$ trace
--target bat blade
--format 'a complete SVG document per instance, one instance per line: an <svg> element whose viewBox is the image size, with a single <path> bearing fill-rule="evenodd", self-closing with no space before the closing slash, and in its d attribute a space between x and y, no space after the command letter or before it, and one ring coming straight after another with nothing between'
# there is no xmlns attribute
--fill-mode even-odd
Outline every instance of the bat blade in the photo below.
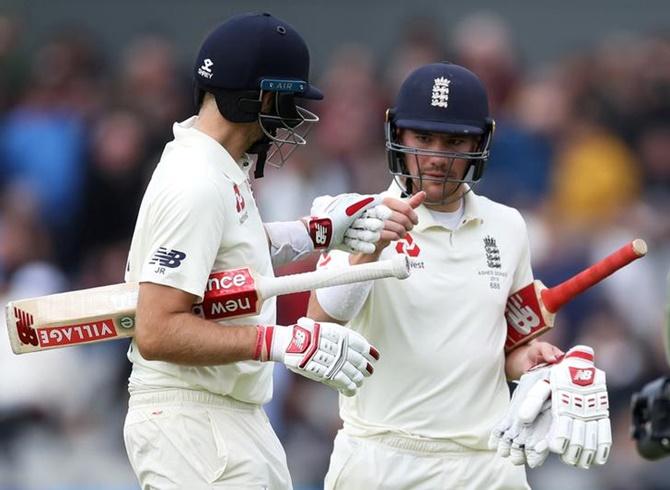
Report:
<svg viewBox="0 0 670 490"><path fill-rule="evenodd" d="M556 313L561 307L589 288L593 286L623 267L647 254L647 246L643 239L636 239L614 252L571 278L552 288L548 288L537 280L511 295L506 305L505 314L507 325L507 337L504 350L510 351L541 335L553 327Z"/></svg>
<svg viewBox="0 0 670 490"><path fill-rule="evenodd" d="M130 282L9 302L6 307L7 328L12 349L17 354L110 340L133 336L139 284L135 282ZM389 260L278 277L269 277L253 274L249 268L239 268L214 273L209 276L202 303L193 304L193 313L207 319L216 320L237 318L256 314L260 311L264 300L278 295L355 282L393 277L403 279L409 276L410 270L407 258L402 255Z"/></svg>
<svg viewBox="0 0 670 490"><path fill-rule="evenodd" d="M137 283L124 283L101 287L69 292L11 302L6 305L6 321L11 347L16 354L85 343L89 343L132 335L134 327L134 315L137 302Z"/></svg>

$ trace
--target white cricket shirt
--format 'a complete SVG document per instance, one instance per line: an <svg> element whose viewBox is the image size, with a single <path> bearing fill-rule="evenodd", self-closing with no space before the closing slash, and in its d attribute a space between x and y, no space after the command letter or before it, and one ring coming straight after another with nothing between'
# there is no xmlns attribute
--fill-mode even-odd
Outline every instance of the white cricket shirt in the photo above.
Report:
<svg viewBox="0 0 670 490"><path fill-rule="evenodd" d="M375 281L365 304L349 325L364 336L380 350L381 356L373 376L367 379L355 397L340 397L340 411L347 433L361 436L392 432L410 436L450 440L474 449L486 449L490 430L504 414L510 399L504 371L506 327L504 309L508 295L532 281L526 225L518 211L469 192L464 198L464 213L457 228L452 230L437 222L424 205L416 209L420 221L404 240L391 243L382 253L382 260L402 252L412 259L412 275L405 280L387 279ZM332 260L321 259L331 268L348 261L348 255L342 252L330 253ZM393 184L388 193L399 198L400 190Z"/></svg>
<svg viewBox="0 0 670 490"><path fill-rule="evenodd" d="M210 272L246 266L263 275L273 275L267 239L248 181L249 163L245 161L238 164L218 142L193 127L197 116L173 125L174 140L167 144L142 201L131 245L125 277L126 281L138 281L162 284L183 290L202 298ZM144 360L133 341L128 352L133 368L129 383L130 392L172 388L200 389L246 402L260 404L266 403L272 396L272 364L250 361L207 367L188 367L166 362ZM275 324L275 299L266 299L259 315L224 321L229 324Z"/></svg>

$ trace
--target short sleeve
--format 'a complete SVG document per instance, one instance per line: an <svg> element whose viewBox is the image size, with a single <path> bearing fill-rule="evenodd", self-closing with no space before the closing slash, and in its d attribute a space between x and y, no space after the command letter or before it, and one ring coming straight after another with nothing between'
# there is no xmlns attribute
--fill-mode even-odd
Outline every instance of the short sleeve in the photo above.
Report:
<svg viewBox="0 0 670 490"><path fill-rule="evenodd" d="M223 236L225 211L223 196L211 181L178 183L164 187L157 193L151 204L144 229L147 256L143 258L139 282L150 282L170 286L196 295L200 300L204 294L206 283L216 259Z"/></svg>

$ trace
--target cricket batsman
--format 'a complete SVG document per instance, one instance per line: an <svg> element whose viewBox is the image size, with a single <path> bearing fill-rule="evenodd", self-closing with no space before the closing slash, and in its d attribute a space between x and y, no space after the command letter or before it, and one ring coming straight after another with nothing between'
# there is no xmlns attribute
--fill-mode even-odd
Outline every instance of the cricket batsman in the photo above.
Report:
<svg viewBox="0 0 670 490"><path fill-rule="evenodd" d="M411 277L401 283L382 281L320 289L311 294L308 316L321 321L338 322L365 336L384 353L371 379L352 397L339 397L343 427L336 437L324 488L422 490L449 489L528 489L524 465L540 465L551 448L569 464L584 467L605 462L610 442L604 373L593 366L593 350L579 347L566 354L546 342L532 342L505 355L507 329L504 313L508 295L533 281L526 224L518 211L476 194L473 189L484 173L494 132L485 86L473 72L453 63L433 63L414 70L402 84L392 109L388 110L385 128L388 163L393 180L385 194L403 199L425 191L425 201L417 207L418 225L400 240L378 241L374 254L332 252L322 257L319 267L335 267L343 263L361 263L400 254L409 255L414 269ZM515 397L511 404L507 380L515 380L534 367ZM575 400L598 399L598 407L578 409Z"/></svg>
<svg viewBox="0 0 670 490"><path fill-rule="evenodd" d="M259 315L218 323L192 314L191 306L202 299L210 273L246 265L262 275L273 276L273 267L316 250L343 249L371 254L380 239L399 240L417 219L407 202L350 194L322 198L319 213L293 222L262 224L252 192L249 173L255 155L255 176L262 177L265 161L281 166L294 147L305 144L305 133L318 117L298 104L300 99L320 100L323 94L309 82L309 51L303 39L289 24L265 12L233 16L214 30L204 41L193 65L198 114L173 126L174 139L167 144L143 198L129 252L125 279L140 282L136 319L136 335L127 354L133 365L129 383L129 406L123 434L129 459L143 489L190 489L230 488L291 489L285 454L261 406L272 398L272 361L282 363L295 372L335 388L348 397L356 393L380 354L363 336L337 324L303 318L291 326L275 325L275 299L265 301Z"/></svg>

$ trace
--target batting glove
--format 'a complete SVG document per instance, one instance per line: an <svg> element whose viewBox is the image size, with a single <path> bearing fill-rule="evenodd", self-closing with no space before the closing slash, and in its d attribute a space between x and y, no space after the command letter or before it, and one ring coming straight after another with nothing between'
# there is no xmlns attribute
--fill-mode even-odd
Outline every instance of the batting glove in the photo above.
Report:
<svg viewBox="0 0 670 490"><path fill-rule="evenodd" d="M317 322L305 317L298 319L297 324L290 326L258 326L257 360L282 362L291 370L313 380L321 382L334 388L346 396L354 396L364 379L373 373L373 365L379 358L379 353L362 335L335 323Z"/></svg>
<svg viewBox="0 0 670 490"><path fill-rule="evenodd" d="M547 399L551 398L552 425L546 438L551 451L560 455L564 463L586 469L594 465L603 465L607 461L612 441L608 398L605 372L594 367L594 350L587 346L576 346L568 351L561 362L551 367L548 380L536 383L530 391L519 409L519 417L525 423L530 424L540 412Z"/></svg>
<svg viewBox="0 0 670 490"><path fill-rule="evenodd" d="M593 365L593 349L586 346L576 346L569 351L559 363L534 369L520 378L516 403L511 403L505 419L495 428L490 441L492 447L497 447L500 456L509 456L514 464L528 464L531 468L542 464L550 451L559 454L564 463L586 469L594 465L602 465L607 461L612 441L605 373Z"/></svg>
<svg viewBox="0 0 670 490"><path fill-rule="evenodd" d="M384 220L390 218L392 213L390 209L381 203L383 198L379 195L363 195L351 193L334 196L327 195L318 197L312 203L311 216L303 219L307 227L315 249L338 249L353 253L363 253L370 254L375 251L375 245L381 238L381 231L384 227Z"/></svg>
<svg viewBox="0 0 670 490"><path fill-rule="evenodd" d="M548 377L550 368L546 365L541 365L522 375L514 391L507 411L505 415L492 430L489 440L489 448L497 450L498 454L503 457L509 457L512 463L518 465L527 464L531 469L542 464L548 455L549 449L545 439L551 424L550 400L547 402L543 412L539 414L534 423L525 423L519 417L519 408L526 399L529 392L539 381L543 382Z"/></svg>

